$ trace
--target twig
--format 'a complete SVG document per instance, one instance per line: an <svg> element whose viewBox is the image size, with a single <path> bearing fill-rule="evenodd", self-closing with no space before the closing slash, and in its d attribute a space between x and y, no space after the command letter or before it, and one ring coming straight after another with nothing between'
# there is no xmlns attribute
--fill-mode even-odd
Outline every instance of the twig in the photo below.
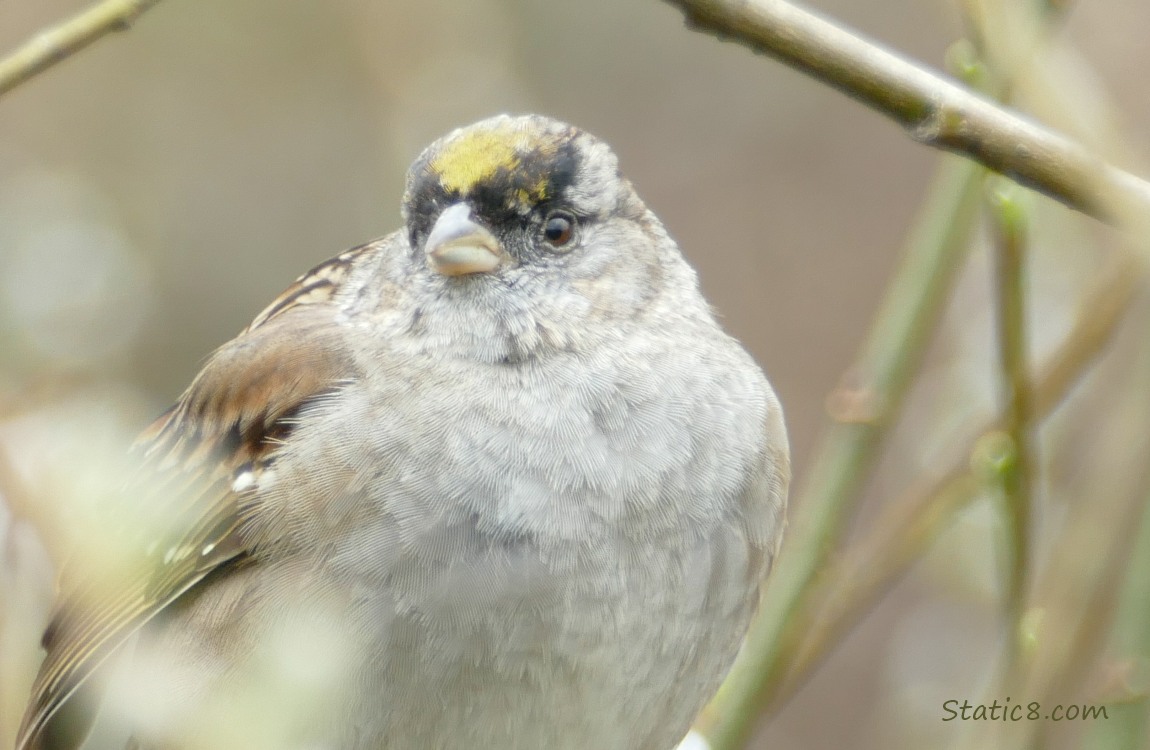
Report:
<svg viewBox="0 0 1150 750"><path fill-rule="evenodd" d="M852 628L912 566L949 525L956 514L978 495L982 483L970 475L965 466L955 466L940 478L910 490L899 500L889 506L874 525L872 536L848 550L827 569L821 590L811 597L822 601L810 608L818 613L809 616L805 639L794 655L776 700L779 707L804 684L813 671Z"/></svg>
<svg viewBox="0 0 1150 750"><path fill-rule="evenodd" d="M1145 662L1146 655L1150 653L1150 601L1145 594L1150 588L1150 496L1143 494L1140 499L1143 510L1141 519L1130 525L1134 530L1134 548L1125 569L1126 580L1122 582L1122 600L1115 615L1116 622L1111 635L1113 649L1120 655ZM1081 746L1104 750L1134 750L1144 748L1150 725L1150 710L1144 678L1139 686L1121 685L1123 691L1134 689L1134 694L1127 696L1126 705L1110 705L1110 720L1096 724L1086 736ZM1147 372L1144 364L1142 372Z"/></svg>
<svg viewBox="0 0 1150 750"><path fill-rule="evenodd" d="M758 619L752 624L743 653L717 698L701 718L698 728L714 750L733 750L744 746L765 708L772 703L791 656L804 635L797 615L805 609L818 571L840 535L849 504L865 481L868 471L900 409L960 265L980 203L981 166L955 159L947 161L937 176L920 219L910 235L903 258L850 377L854 384L844 384L828 401L835 422L823 438L796 505L803 509L787 539L780 562L771 577Z"/></svg>
<svg viewBox="0 0 1150 750"><path fill-rule="evenodd" d="M127 30L136 19L160 0L105 0L94 5L66 22L43 31L0 62L0 96L111 32Z"/></svg>
<svg viewBox="0 0 1150 750"><path fill-rule="evenodd" d="M691 26L741 43L823 81L901 124L914 139L930 146L959 153L1091 216L1140 231L1150 225L1150 183L1108 164L1070 140L1046 130L943 77L907 61L890 52L784 0L666 0L682 10Z"/></svg>
<svg viewBox="0 0 1150 750"><path fill-rule="evenodd" d="M804 632L800 614L806 611L817 573L840 536L851 500L860 489L898 413L959 267L978 208L984 170L973 162L955 159L942 161L917 222L907 240L903 258L853 369L828 400L828 408L836 422L822 438L797 505L801 510L766 593L761 612L747 636L747 646L720 693L700 719L698 728L715 750L731 750L744 746L764 708L770 705Z"/></svg>
<svg viewBox="0 0 1150 750"><path fill-rule="evenodd" d="M1033 430L1030 379L1027 361L1028 341L1025 314L1025 271L1026 235L1024 210L1010 190L1010 184L1005 184L992 192L990 213L995 236L995 279L997 290L997 326L1003 413L1003 448L996 473L1002 492L1008 537L1007 541L1005 603L1009 631L1005 661L1008 671L1018 674L1024 655L1022 647L1022 627L1030 576L1030 567L1032 434Z"/></svg>
<svg viewBox="0 0 1150 750"><path fill-rule="evenodd" d="M778 698L790 696L845 634L906 571L983 485L970 473L969 450L955 455L951 468L936 479L907 493L904 499L890 506L873 525L874 534L843 554L824 575L825 589L812 597L825 601L816 620L801 623L806 635L791 665ZM1100 276L1083 304L1074 328L1042 369L1033 388L1033 419L1038 420L1053 411L1065 398L1111 340L1141 285L1142 266L1128 255L1113 262ZM981 435L1003 429L1006 423L1001 416L978 430Z"/></svg>
<svg viewBox="0 0 1150 750"><path fill-rule="evenodd" d="M1150 470L1142 467L1141 476L1136 479L1136 487L1128 495L1119 511L1114 535L1104 549L1099 551L1105 561L1095 577L1088 596L1081 607L1082 615L1075 629L1068 637L1067 656L1056 668L1047 685L1029 693L1038 695L1042 704L1054 703L1054 696L1066 693L1084 683L1089 670L1103 650L1119 615L1123 585L1135 578L1139 563L1136 557L1136 548L1150 493ZM1036 722L1028 728L1033 734L1032 747L1048 747L1048 735L1056 725L1046 722ZM1139 589L1134 594L1134 601L1145 601L1145 592ZM1085 747L1102 748L1103 743L1088 743ZM1143 456L1147 446L1143 440Z"/></svg>

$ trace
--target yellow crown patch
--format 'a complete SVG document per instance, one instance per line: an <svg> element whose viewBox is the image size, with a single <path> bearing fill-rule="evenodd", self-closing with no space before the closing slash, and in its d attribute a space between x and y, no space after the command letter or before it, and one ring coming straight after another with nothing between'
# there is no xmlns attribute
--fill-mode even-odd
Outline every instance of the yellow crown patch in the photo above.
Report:
<svg viewBox="0 0 1150 750"><path fill-rule="evenodd" d="M524 155L533 154L545 160L556 153L557 144L514 127L470 129L447 141L429 165L445 189L466 195L478 184L493 177L498 173L513 174L522 168ZM527 185L517 188L515 197L522 202L537 202L547 199L547 174L541 174Z"/></svg>

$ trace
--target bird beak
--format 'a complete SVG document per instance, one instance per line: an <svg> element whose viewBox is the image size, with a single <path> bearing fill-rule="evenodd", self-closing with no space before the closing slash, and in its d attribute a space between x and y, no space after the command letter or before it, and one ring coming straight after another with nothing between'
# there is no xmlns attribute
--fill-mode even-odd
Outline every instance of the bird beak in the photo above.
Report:
<svg viewBox="0 0 1150 750"><path fill-rule="evenodd" d="M456 276L491 272L499 266L504 256L500 242L489 230L472 220L470 206L465 203L458 203L449 207L440 214L425 243L425 251L431 267L445 276Z"/></svg>

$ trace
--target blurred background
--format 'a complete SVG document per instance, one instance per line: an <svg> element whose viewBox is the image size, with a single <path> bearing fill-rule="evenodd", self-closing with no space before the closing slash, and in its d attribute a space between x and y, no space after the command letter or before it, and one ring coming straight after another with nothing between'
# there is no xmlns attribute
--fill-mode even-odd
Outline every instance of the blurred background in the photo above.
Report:
<svg viewBox="0 0 1150 750"><path fill-rule="evenodd" d="M82 491L86 477L179 394L211 350L232 336L297 275L334 253L397 228L404 169L425 144L452 128L502 111L547 113L586 128L613 144L628 175L698 269L708 298L769 374L787 410L797 486L804 485L812 451L829 420L825 403L859 349L940 157L841 94L737 46L686 30L679 12L658 0L555 2L540 0L343 0L283 3L202 0L159 3L127 34L114 35L4 97L0 104L0 529L4 566L0 586L0 741L12 736L49 602L51 571L34 523L56 523L44 499ZM997 513L985 502L971 504L920 565L880 602L760 734L757 748L947 747L972 730L961 722L942 723L944 700L980 702L999 657ZM1138 303L1111 350L1040 433L1040 560L1056 563L1051 581L1060 602L1082 601L1073 572L1111 544L1114 525L1089 526L1092 515L1115 518L1139 485L1146 462L1145 305ZM1022 107L1144 175L1149 139L1150 5L1143 0L1097 0L1075 7L1018 87ZM996 401L991 272L986 249L976 242L901 422L859 507L859 528L888 500L939 469ZM1122 243L1118 236L1041 198L1024 198L1032 220L1031 354L1038 363L1066 336L1089 278ZM966 33L958 0L818 0L817 9L934 68L943 67L948 47ZM85 6L75 0L10 0L0 4L0 54ZM1085 670L1071 701L1101 703L1115 684L1146 679L1147 664L1107 651ZM1084 747L1092 728L1068 722L1047 728L1051 747ZM1066 524L1082 525L1067 549Z"/></svg>

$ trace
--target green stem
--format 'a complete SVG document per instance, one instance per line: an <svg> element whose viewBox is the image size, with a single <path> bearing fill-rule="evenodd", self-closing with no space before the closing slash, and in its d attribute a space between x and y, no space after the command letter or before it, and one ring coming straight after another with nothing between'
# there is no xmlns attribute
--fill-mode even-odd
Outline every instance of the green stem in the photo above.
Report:
<svg viewBox="0 0 1150 750"><path fill-rule="evenodd" d="M716 750L736 750L745 746L765 708L771 704L800 637L798 613L804 609L816 575L839 536L849 507L867 476L870 467L897 416L963 258L980 201L981 167L949 157L937 176L920 220L910 236L904 257L860 355L853 376L863 389L831 400L862 406L842 411L822 441L821 449L807 473L808 483L796 503L801 510L764 597L761 612L748 635L743 654L698 729Z"/></svg>
<svg viewBox="0 0 1150 750"><path fill-rule="evenodd" d="M820 602L819 617L809 624L800 650L795 654L779 697L784 699L793 693L833 646L913 564L968 502L979 495L984 482L971 474L971 449L957 453L949 470L907 493L901 501L886 506L867 537L842 553L821 578L820 590L813 598ZM1124 256L1114 261L1091 287L1071 332L1040 370L1031 389L1035 422L1051 413L1105 351L1141 286L1138 282L1142 267L1130 257ZM977 431L982 435L1004 429L1006 417L1002 416Z"/></svg>
<svg viewBox="0 0 1150 750"><path fill-rule="evenodd" d="M1128 573L1114 631L1115 659L1123 658L1132 666L1131 671L1142 684L1130 686L1135 692L1124 701L1108 705L1108 720L1092 726L1088 741L1082 746L1106 750L1138 750L1146 747L1146 739L1150 734L1150 689L1146 679L1150 671L1150 597L1146 596L1150 588L1150 495L1142 499L1144 510L1133 554L1126 568Z"/></svg>
<svg viewBox="0 0 1150 750"><path fill-rule="evenodd" d="M1005 603L1010 631L1007 641L1007 669L1016 674L1023 658L1023 624L1030 577L1030 533L1032 509L1033 412L1027 356L1028 341L1025 311L1025 261L1026 235L1024 210L1007 184L1000 184L992 195L995 242L995 276L997 296L997 330L1006 450L1003 456L998 477L1005 503L1004 510L1009 532L1007 541Z"/></svg>

